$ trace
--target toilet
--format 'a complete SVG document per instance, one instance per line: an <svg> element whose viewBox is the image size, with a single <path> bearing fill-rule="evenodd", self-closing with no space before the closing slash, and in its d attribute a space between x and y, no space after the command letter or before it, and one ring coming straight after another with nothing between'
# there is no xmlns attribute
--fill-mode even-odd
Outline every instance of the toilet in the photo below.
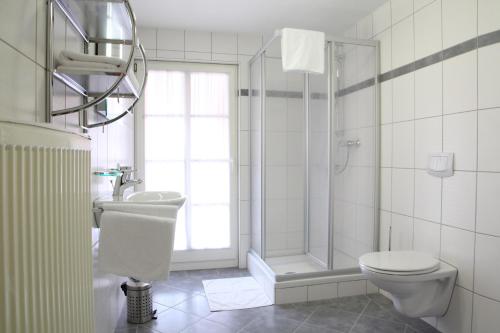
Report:
<svg viewBox="0 0 500 333"><path fill-rule="evenodd" d="M412 317L443 316L447 311L451 298L457 275L457 269L425 253L412 251L384 251L368 253L359 258L359 264L363 274L375 285L391 295L395 308L403 314Z"/></svg>

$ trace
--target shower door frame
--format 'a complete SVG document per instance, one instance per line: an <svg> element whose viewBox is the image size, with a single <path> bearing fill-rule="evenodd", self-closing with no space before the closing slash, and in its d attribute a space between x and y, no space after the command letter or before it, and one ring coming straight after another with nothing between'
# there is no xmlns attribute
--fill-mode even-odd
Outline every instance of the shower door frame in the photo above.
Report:
<svg viewBox="0 0 500 333"><path fill-rule="evenodd" d="M373 212L374 218L373 249L377 251L379 243L380 169L380 124L379 71L380 65L379 42L374 40L367 40L330 36L326 36L326 52L327 60L326 69L328 73L327 83L328 97L327 107L328 111L328 188L329 197L328 216L328 258L325 271L310 273L300 273L293 275L293 278L328 275L334 272L341 274L355 273L359 272L359 268L351 269L334 270L333 264L334 248L333 244L334 228L333 207L334 179L332 169L334 162L334 156L332 149L334 142L334 121L335 103L334 103L336 87L333 78L333 74L336 70L336 63L332 61L335 50L335 44L340 43L361 46L373 47L375 51L374 72L374 102L375 115L374 120L375 152L374 207ZM266 129L266 84L265 57L266 51L276 39L281 37L281 31L276 30L272 38L248 61L248 110L252 113L252 65L260 58L260 113L261 149L260 153L261 169L261 199L260 225L261 229L260 248L260 254L252 248L250 243L250 251L259 257L265 262L266 256ZM304 88L303 92L305 125L305 163L304 228L304 240L305 254L320 262L321 261L310 254L309 247L309 167L309 74L305 73L304 78ZM250 209L250 226L253 226L253 213ZM252 140L250 135L250 146ZM254 181L250 181L251 186Z"/></svg>

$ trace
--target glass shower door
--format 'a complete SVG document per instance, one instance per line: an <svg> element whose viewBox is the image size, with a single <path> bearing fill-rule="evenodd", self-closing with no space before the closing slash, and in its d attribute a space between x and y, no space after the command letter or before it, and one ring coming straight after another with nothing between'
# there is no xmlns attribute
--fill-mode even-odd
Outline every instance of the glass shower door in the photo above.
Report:
<svg viewBox="0 0 500 333"><path fill-rule="evenodd" d="M251 228L251 242L250 246L261 258L263 253L263 241L262 224L263 220L262 215L263 210L262 203L262 186L263 182L262 163L262 133L261 129L262 115L262 65L261 56L250 65L250 86L249 90L250 110L250 160L251 166L250 170L251 188L250 202Z"/></svg>
<svg viewBox="0 0 500 333"><path fill-rule="evenodd" d="M309 256L326 269L329 265L329 241L330 237L329 218L329 196L329 178L329 160L330 156L329 149L329 106L330 106L328 93L329 87L329 66L327 57L327 61L324 74L308 74L308 109L307 138L308 154L307 159L308 163L308 180L307 184L308 200L308 205L307 214L308 218L307 247ZM328 49L324 51L329 54Z"/></svg>
<svg viewBox="0 0 500 333"><path fill-rule="evenodd" d="M266 240L264 257L269 262L282 264L281 260L271 260L271 258L286 257L290 258L304 255L304 218L305 148L303 99L304 77L303 73L285 73L282 69L282 62L278 52L266 52L264 59L266 72L264 79L266 91L264 113L265 143L264 147L265 181L265 236ZM296 271L287 265L286 271Z"/></svg>
<svg viewBox="0 0 500 333"><path fill-rule="evenodd" d="M333 116L331 124L331 148L332 192L333 222L332 269L337 270L358 268L358 259L362 254L376 250L377 196L376 192L377 184L377 121L376 51L376 46L359 43L334 42L333 46L332 59L333 72L332 83L334 89L333 100Z"/></svg>

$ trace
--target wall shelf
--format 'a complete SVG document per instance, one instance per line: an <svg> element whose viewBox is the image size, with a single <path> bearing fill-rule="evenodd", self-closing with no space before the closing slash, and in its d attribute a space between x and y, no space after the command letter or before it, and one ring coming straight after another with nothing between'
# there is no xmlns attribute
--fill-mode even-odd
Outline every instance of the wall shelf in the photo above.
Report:
<svg viewBox="0 0 500 333"><path fill-rule="evenodd" d="M48 23L47 30L47 66L48 70L47 79L47 121L51 121L51 117L75 113L83 113L81 120L81 127L85 129L107 125L132 112L143 93L147 78L147 62L144 50L137 37L135 14L128 0L49 0L47 12ZM54 25L54 8L57 8L82 39L85 53L92 49L93 53L102 55L109 45L114 46L118 45L123 53L128 53L126 60L126 65L115 71L67 66L55 67L55 56L53 47ZM52 109L53 83L54 78L78 94L82 97L82 105L56 110ZM119 100L123 99L127 102L121 103L121 112L111 112L115 117L109 117L107 112L98 109L107 107L109 98ZM139 53L144 67L144 73L140 84L131 69L136 67L134 61L135 53ZM87 115L87 111L94 111L103 121L90 124Z"/></svg>

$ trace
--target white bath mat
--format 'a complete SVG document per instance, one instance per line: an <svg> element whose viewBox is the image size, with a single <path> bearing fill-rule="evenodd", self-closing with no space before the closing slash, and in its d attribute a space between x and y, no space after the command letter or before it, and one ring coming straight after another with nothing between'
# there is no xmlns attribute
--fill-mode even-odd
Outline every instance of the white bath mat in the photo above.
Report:
<svg viewBox="0 0 500 333"><path fill-rule="evenodd" d="M253 277L241 277L239 278L232 278L208 280L203 280L204 289L209 305L211 311L218 311L242 309L252 308L272 305L272 303L265 293L263 289Z"/></svg>

